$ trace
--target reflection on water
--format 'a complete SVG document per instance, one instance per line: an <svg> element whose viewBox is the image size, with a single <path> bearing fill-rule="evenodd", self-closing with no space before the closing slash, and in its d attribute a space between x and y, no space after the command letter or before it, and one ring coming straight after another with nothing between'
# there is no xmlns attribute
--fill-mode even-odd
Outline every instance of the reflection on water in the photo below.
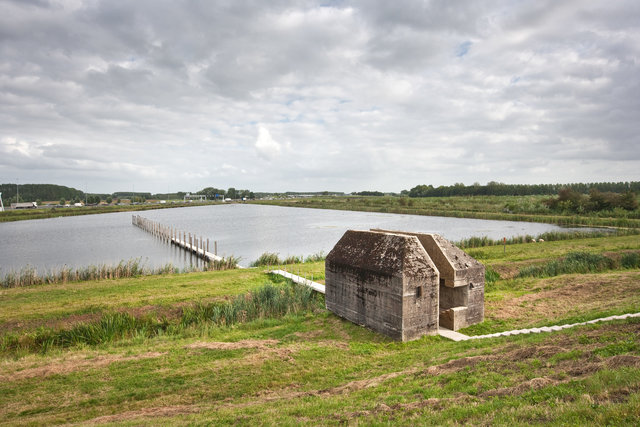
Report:
<svg viewBox="0 0 640 427"><path fill-rule="evenodd" d="M290 255L306 256L320 252L328 253L346 230L378 228L422 232L434 232L454 241L473 236L486 236L496 239L528 234L535 235L548 231L561 230L559 226L546 224L375 213L236 204L143 211L138 213L142 216L210 240L212 252L214 240L218 242L218 254L240 256L242 265L248 265L265 252L276 252L282 257ZM170 263L180 267L201 265L202 261L132 225L130 212L0 223L0 275L30 265L41 271L65 266L76 267L103 264L116 264L122 260L140 258L147 267L158 267Z"/></svg>

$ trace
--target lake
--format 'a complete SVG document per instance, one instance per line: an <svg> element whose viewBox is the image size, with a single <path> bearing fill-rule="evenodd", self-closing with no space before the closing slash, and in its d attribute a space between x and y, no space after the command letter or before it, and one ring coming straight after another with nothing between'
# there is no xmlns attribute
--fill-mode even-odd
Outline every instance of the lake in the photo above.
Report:
<svg viewBox="0 0 640 427"><path fill-rule="evenodd" d="M210 249L213 253L213 241L218 241L218 255L233 255L241 258L240 265L247 266L265 252L276 252L283 258L290 255L306 256L320 252L328 253L346 230L378 228L437 233L453 241L474 236L486 236L496 239L528 234L534 236L548 231L571 230L550 224L377 213L298 208L244 204L231 204L92 215L0 223L0 276L28 265L33 266L40 272L65 266L74 267L104 264L117 264L119 261L140 258L146 266L157 267L170 263L182 267L200 262L183 251L165 243L131 224L131 218L134 214L210 239Z"/></svg>

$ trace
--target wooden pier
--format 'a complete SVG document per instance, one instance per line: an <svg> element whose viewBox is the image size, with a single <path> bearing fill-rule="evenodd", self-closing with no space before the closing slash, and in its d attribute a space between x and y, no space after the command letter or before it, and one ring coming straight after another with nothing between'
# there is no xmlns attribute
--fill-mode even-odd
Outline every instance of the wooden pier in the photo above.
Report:
<svg viewBox="0 0 640 427"><path fill-rule="evenodd" d="M179 230L173 227L167 226L155 221L136 215L132 215L132 224L150 233L156 237L168 243L179 247L191 253L200 258L210 262L216 261L221 262L225 261L224 258L217 255L217 241L213 242L214 253L209 251L210 247L210 240L194 234ZM236 265L237 269L243 267Z"/></svg>

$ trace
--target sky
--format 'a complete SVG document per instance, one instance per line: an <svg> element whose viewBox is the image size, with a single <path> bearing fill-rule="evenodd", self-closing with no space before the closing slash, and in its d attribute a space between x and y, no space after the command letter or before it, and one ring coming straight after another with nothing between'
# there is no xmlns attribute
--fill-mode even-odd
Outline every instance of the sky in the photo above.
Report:
<svg viewBox="0 0 640 427"><path fill-rule="evenodd" d="M90 192L141 191L157 193L231 187L270 192L299 191L399 191L419 185L485 184L490 181L521 184L640 180L640 3L636 0L357 1L65 0L0 0L0 183L58 183Z"/></svg>

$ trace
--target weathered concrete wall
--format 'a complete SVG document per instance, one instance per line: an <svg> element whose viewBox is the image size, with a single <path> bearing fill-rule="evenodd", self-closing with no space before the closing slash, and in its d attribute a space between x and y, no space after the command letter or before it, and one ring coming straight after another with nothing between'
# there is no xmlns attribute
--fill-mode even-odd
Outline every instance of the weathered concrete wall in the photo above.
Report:
<svg viewBox="0 0 640 427"><path fill-rule="evenodd" d="M393 233L412 236L416 236L435 264L440 274L439 303L440 318L439 325L449 329L456 330L474 324L482 322L484 318L484 283L485 269L483 265L443 237L436 234L418 233L375 229L371 231Z"/></svg>
<svg viewBox="0 0 640 427"><path fill-rule="evenodd" d="M326 288L325 300L327 308L342 317L375 330L398 340L410 340L426 334L436 334L438 326L438 296L439 274L435 266L416 237L404 235L348 230L328 255L325 262L326 268L325 280Z"/></svg>

